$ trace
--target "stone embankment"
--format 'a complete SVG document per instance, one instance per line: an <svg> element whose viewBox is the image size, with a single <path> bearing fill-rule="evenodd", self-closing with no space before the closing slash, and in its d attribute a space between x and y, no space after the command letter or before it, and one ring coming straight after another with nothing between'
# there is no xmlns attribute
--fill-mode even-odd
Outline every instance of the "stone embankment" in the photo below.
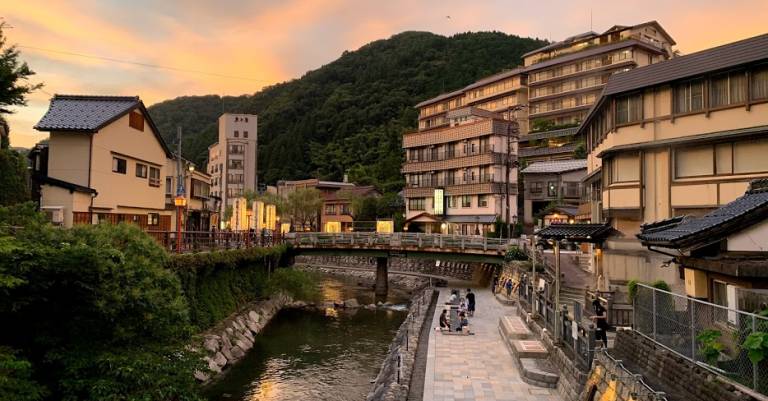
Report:
<svg viewBox="0 0 768 401"><path fill-rule="evenodd" d="M409 313L401 325L392 343L371 391L365 401L397 401L407 399L411 383L412 375L423 325L431 323L432 314L428 313L431 304L437 301L437 292L430 287L419 291L411 298Z"/></svg>
<svg viewBox="0 0 768 401"><path fill-rule="evenodd" d="M330 275L353 278L364 285L368 285L373 286L375 282L375 271L356 270L352 270L336 268L332 268L309 265L297 266L298 269ZM424 277L389 274L389 285L396 288L405 289L411 291L418 290L429 285L430 280Z"/></svg>
<svg viewBox="0 0 768 401"><path fill-rule="evenodd" d="M210 372L195 372L195 378L201 381L207 381L224 370L243 358L254 345L255 337L282 308L296 304L300 306L300 302L294 302L290 296L284 294L280 294L267 300L260 301L250 305L224 321L203 335L203 351L208 354L204 358L208 365Z"/></svg>
<svg viewBox="0 0 768 401"><path fill-rule="evenodd" d="M391 257L389 260L389 273L417 273L429 275L434 275L471 281L478 270L489 268L489 266L484 264L434 260L428 259L419 259L396 257ZM318 256L298 255L295 262L298 265L333 266L362 268L376 271L376 258L356 256Z"/></svg>

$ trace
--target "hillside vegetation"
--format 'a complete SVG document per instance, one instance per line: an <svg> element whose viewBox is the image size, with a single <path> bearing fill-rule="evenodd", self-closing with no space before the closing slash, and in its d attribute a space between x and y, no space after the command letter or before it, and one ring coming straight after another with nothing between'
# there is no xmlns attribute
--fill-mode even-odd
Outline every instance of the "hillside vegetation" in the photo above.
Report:
<svg viewBox="0 0 768 401"><path fill-rule="evenodd" d="M340 179L347 170L352 180L362 184L373 184L386 192L399 190L403 183L400 167L402 159L401 142L402 132L416 128L417 111L412 106L445 91L455 90L480 78L521 64L521 55L547 43L543 41L495 32L465 33L447 37L425 32L405 32L384 40L375 41L355 51L346 52L338 59L306 74L298 79L268 87L252 95L222 97L214 95L176 98L153 105L148 109L166 140L172 144L177 124L185 131L183 154L202 166L207 158L207 147L217 140L217 117L223 112L259 114L259 182L273 183L279 179L296 179L316 176L326 179Z"/></svg>

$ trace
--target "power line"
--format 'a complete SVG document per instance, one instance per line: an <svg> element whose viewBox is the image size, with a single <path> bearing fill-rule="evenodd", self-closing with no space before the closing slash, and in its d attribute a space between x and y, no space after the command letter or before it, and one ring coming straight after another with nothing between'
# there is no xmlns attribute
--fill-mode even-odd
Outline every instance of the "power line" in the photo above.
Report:
<svg viewBox="0 0 768 401"><path fill-rule="evenodd" d="M144 67L191 73L219 77L223 78L243 80L257 82L263 82L272 83L273 81L258 79L246 77L222 74L204 71L187 69L178 67L160 65L113 58L67 51L19 44L17 47L22 48L65 55L94 59L112 62L139 66Z"/></svg>

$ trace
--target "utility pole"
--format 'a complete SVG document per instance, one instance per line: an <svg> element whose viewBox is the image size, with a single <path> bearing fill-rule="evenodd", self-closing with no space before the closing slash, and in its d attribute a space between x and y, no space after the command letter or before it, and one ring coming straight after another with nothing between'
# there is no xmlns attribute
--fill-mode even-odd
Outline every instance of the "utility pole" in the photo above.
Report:
<svg viewBox="0 0 768 401"><path fill-rule="evenodd" d="M182 249L182 214L186 205L186 202L184 186L184 173L181 153L182 141L182 129L179 125L177 128L177 152L176 156L177 160L177 179L176 196L174 199L174 203L177 209L176 228L176 249L177 253L181 253Z"/></svg>
<svg viewBox="0 0 768 401"><path fill-rule="evenodd" d="M517 122L517 119L513 112L522 109L523 105L508 106L507 127L507 146L505 184L505 203L507 234L507 238L511 238L512 234L511 229L512 229L510 205L510 171L513 165L512 160L512 133L519 134L519 126Z"/></svg>

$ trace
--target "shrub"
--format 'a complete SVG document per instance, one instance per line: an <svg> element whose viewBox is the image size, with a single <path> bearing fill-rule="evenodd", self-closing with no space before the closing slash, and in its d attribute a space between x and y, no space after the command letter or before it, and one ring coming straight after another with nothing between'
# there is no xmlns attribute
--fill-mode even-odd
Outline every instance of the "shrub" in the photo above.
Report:
<svg viewBox="0 0 768 401"><path fill-rule="evenodd" d="M512 260L523 261L528 260L526 253L519 247L515 245L510 247L505 255L505 261L514 261Z"/></svg>
<svg viewBox="0 0 768 401"><path fill-rule="evenodd" d="M252 248L191 254L171 255L168 267L179 276L185 296L189 305L191 322L200 330L211 327L247 303L266 294L264 290L267 278L266 262L274 266L281 263L288 250L285 245L271 248Z"/></svg>
<svg viewBox="0 0 768 401"><path fill-rule="evenodd" d="M720 356L723 352L725 348L723 344L718 341L723 334L718 330L709 329L701 332L697 335L696 339L699 344L699 354L708 364L715 366Z"/></svg>
<svg viewBox="0 0 768 401"><path fill-rule="evenodd" d="M267 295L274 295L281 292L287 293L295 299L300 299L308 301L315 300L320 293L316 285L316 281L309 272L294 269L282 268L273 273L267 282L266 291Z"/></svg>

